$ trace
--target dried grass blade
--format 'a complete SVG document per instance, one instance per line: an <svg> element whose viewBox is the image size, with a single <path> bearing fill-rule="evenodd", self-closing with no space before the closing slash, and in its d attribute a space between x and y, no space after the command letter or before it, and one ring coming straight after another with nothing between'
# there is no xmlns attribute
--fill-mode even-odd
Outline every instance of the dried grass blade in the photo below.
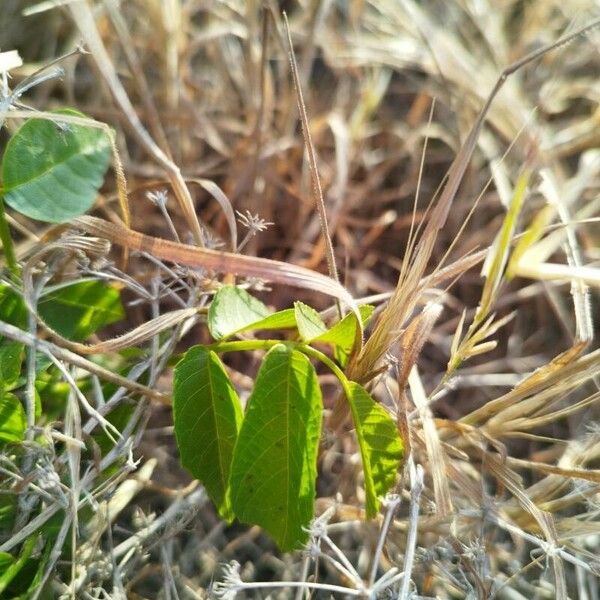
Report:
<svg viewBox="0 0 600 600"><path fill-rule="evenodd" d="M566 44L600 24L600 19L596 19L586 26L571 34L564 36L554 43L533 52L508 67L502 72L479 114L466 139L449 169L446 183L438 201L431 213L426 226L411 259L411 265L406 274L399 282L387 308L382 314L370 338L365 345L353 371L353 376L359 379L374 371L374 366L388 349L404 320L414 306L417 292L416 287L424 272L430 259L439 230L444 226L451 205L461 183L476 146L477 140L488 112L496 96L509 76L527 64L538 59L548 52Z"/></svg>
<svg viewBox="0 0 600 600"><path fill-rule="evenodd" d="M431 412L427 406L427 397L423 388L417 369L413 367L410 373L408 380L412 394L413 401L421 417L428 457L429 468L432 476L436 506L438 515L444 518L453 512L453 505L447 475L445 457L437 430Z"/></svg>
<svg viewBox="0 0 600 600"><path fill-rule="evenodd" d="M565 468L559 466L511 457L507 457L507 462L513 466L538 471L550 475L557 475L564 478L568 484L573 479L578 479L595 482L600 484L600 470L594 469L587 469Z"/></svg>
<svg viewBox="0 0 600 600"><path fill-rule="evenodd" d="M549 425L569 416L588 406L597 402L600 400L600 393L596 393L574 404L570 404L564 408L552 412L548 412L550 407L563 398L559 395L541 407L539 407L540 402L537 400L533 403L533 407L544 411L542 415L535 415L523 416L512 421L501 419L502 414L498 415L488 423L488 427L494 427L494 419L499 418L499 428L512 431L523 431L545 426Z"/></svg>
<svg viewBox="0 0 600 600"><path fill-rule="evenodd" d="M224 252L184 244L150 236L130 229L120 224L113 223L94 217L81 217L73 220L72 225L83 230L92 235L102 237L120 246L124 246L132 250L147 252L160 259L178 263L190 267L202 268L220 273L232 273L243 276L259 278L319 292L344 302L357 316L360 321L357 305L351 295L342 285L323 274L298 266L279 261Z"/></svg>
<svg viewBox="0 0 600 600"><path fill-rule="evenodd" d="M70 3L69 10L86 44L89 48L99 70L107 84L115 101L124 113L133 131L141 144L152 157L164 168L168 175L185 218L192 232L195 241L198 245L203 245L203 234L194 207L192 198L179 169L158 146L146 130L139 118L123 86L120 81L96 26L93 14L86 0Z"/></svg>
<svg viewBox="0 0 600 600"><path fill-rule="evenodd" d="M546 540L546 552L553 564L553 569L555 584L555 591L557 600L567 600L565 575L563 562L557 551L559 547L557 534L552 516L537 507L524 490L519 477L497 458L489 453L486 453L485 460L487 465L495 476L507 487L520 504L537 522Z"/></svg>
<svg viewBox="0 0 600 600"><path fill-rule="evenodd" d="M201 187L217 201L225 216L230 234L232 252L237 252L238 238L237 231L237 227L234 209L229 198L219 186L213 182L206 179L196 178L188 180L189 181L197 184Z"/></svg>
<svg viewBox="0 0 600 600"><path fill-rule="evenodd" d="M406 386L411 371L417 360L419 355L443 309L442 304L434 303L425 307L421 314L414 318L402 335L400 339L401 352L399 358L399 365L398 382L400 391Z"/></svg>
<svg viewBox="0 0 600 600"><path fill-rule="evenodd" d="M52 343L38 338L22 330L7 323L0 321L0 335L24 344L39 351L80 368L103 379L128 390L133 393L138 393L158 401L164 404L170 404L169 396L117 374L64 348Z"/></svg>
<svg viewBox="0 0 600 600"><path fill-rule="evenodd" d="M339 281L333 246L329 229L325 204L317 165L316 154L310 131L305 102L303 96L299 74L293 47L287 15L284 12L284 19L289 49L289 54L290 62L297 102L308 159L313 187L313 193L319 216L321 229L326 248L326 252L329 274L332 279Z"/></svg>
<svg viewBox="0 0 600 600"><path fill-rule="evenodd" d="M586 342L581 342L565 352L560 354L552 361L535 371L528 377L517 385L513 390L473 411L459 421L463 424L474 424L494 417L507 408L521 401L522 399L551 387L560 381L563 385L568 387L595 376L600 362L600 349L580 358L581 353L587 346ZM572 377L580 375L576 382L572 382Z"/></svg>

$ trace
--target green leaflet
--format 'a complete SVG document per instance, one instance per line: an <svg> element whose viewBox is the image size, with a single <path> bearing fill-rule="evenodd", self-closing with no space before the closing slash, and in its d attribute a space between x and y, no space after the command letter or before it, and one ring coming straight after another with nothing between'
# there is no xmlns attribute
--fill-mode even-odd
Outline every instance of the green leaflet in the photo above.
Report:
<svg viewBox="0 0 600 600"><path fill-rule="evenodd" d="M111 143L105 131L97 128L68 124L58 124L46 119L34 118L25 122L9 140L2 161L2 176L6 203L15 210L31 218L52 223L63 223L83 214L92 206L110 163ZM86 117L77 111L63 110L56 113L78 117Z"/></svg>
<svg viewBox="0 0 600 600"><path fill-rule="evenodd" d="M327 330L326 326L323 322L318 312L311 307L301 302L297 301L294 305L295 316L299 334L302 340L309 342L313 339L322 334Z"/></svg>
<svg viewBox="0 0 600 600"><path fill-rule="evenodd" d="M7 391L15 387L20 376L22 359L24 350L24 345L20 343L10 340L0 340L0 395L3 391Z"/></svg>
<svg viewBox="0 0 600 600"><path fill-rule="evenodd" d="M11 287L4 285L0 285L0 320L4 321L16 327L23 329L27 328L27 309L21 297Z"/></svg>
<svg viewBox="0 0 600 600"><path fill-rule="evenodd" d="M104 326L120 320L124 318L124 311L121 303L119 290L99 280L90 280L71 283L46 291L41 297L38 303L39 314L49 326L65 337L75 340L83 340ZM21 296L7 286L0 285L0 319L22 329L27 328L27 310Z"/></svg>
<svg viewBox="0 0 600 600"><path fill-rule="evenodd" d="M124 312L120 299L119 291L113 287L101 281L93 280L74 283L55 289L44 294L37 305L40 315L45 322L63 336L80 342L104 326L118 321L124 318Z"/></svg>
<svg viewBox="0 0 600 600"><path fill-rule="evenodd" d="M26 418L24 409L19 399L13 394L8 392L0 393L0 441L7 442L19 442L23 439L26 428Z"/></svg>
<svg viewBox="0 0 600 600"><path fill-rule="evenodd" d="M268 315L266 306L236 286L223 286L216 295L209 310L208 322L212 335L219 341L211 346L192 348L176 368L174 399L175 426L183 464L202 480L223 514L229 519L234 515L244 522L259 525L269 533L284 552L298 547L308 539L307 529L313 516L317 471L316 464L321 425L322 399L316 372L308 357L321 361L336 375L343 387L351 407L364 468L367 516L374 517L379 507L379 497L384 496L394 484L403 454L402 443L392 417L359 385L350 381L332 359L311 345L314 341L331 345L343 364L354 348L359 325L354 315L349 315L328 330L316 310L298 301L293 308ZM219 461L203 449L222 438L214 430L222 415L209 421L205 412L198 416L200 396L212 399L212 407L224 397L217 392L224 388L228 397L225 406L237 407L237 397L214 352L268 350L258 373L245 416L229 419L229 425L234 424L230 438L235 441L230 461ZM255 329L278 329L297 328L301 341L282 342L272 339L226 340L232 334ZM362 323L366 324L373 312L373 306L363 306L360 312ZM212 367L225 382L218 383L207 374ZM193 466L199 458L213 458L200 468ZM194 393L199 401L190 403L189 399ZM212 481L218 490L209 489Z"/></svg>
<svg viewBox="0 0 600 600"><path fill-rule="evenodd" d="M266 306L243 289L232 285L225 285L218 290L211 303L208 313L208 329L215 340L223 339L245 329L250 325L267 317L269 312Z"/></svg>
<svg viewBox="0 0 600 600"><path fill-rule="evenodd" d="M271 314L260 320L252 323L235 332L236 333L253 330L265 330L288 329L296 327L296 318L294 309L286 309Z"/></svg>
<svg viewBox="0 0 600 600"><path fill-rule="evenodd" d="M351 381L343 383L350 406L360 448L364 474L366 497L366 510L368 519L374 517L379 509L379 497L383 496L391 489L394 484L403 455L403 445L396 426L392 419L382 406L375 402L368 392L360 385Z"/></svg>
<svg viewBox="0 0 600 600"><path fill-rule="evenodd" d="M355 315L350 313L328 330L312 339L310 343L315 342L326 343L334 346L335 358L342 366L346 365L349 356L356 340L357 322ZM359 310L363 324L363 328L367 325L374 311L374 307L370 305L361 305Z"/></svg>
<svg viewBox="0 0 600 600"><path fill-rule="evenodd" d="M3 573L8 566L13 562L14 562L14 558L10 553L4 552L0 552L0 573Z"/></svg>
<svg viewBox="0 0 600 600"><path fill-rule="evenodd" d="M232 506L235 513L243 522L258 524L269 532L283 551L298 547L307 540L308 534L303 528L307 527L312 519L314 510L317 449L320 435L322 402L315 369L304 355L283 345L277 345L268 352L259 371L235 448L230 479Z"/></svg>
<svg viewBox="0 0 600 600"><path fill-rule="evenodd" d="M233 518L227 492L228 482L233 450L242 420L242 411L238 397L221 362L216 354L200 346L195 346L190 349L176 367L175 372L173 402L173 411L176 436L183 466L191 472L193 476L201 481L224 519L229 520Z"/></svg>
<svg viewBox="0 0 600 600"><path fill-rule="evenodd" d="M37 535L34 534L26 540L22 547L20 556L12 561L12 563L2 572L0 572L0 597L4 597L4 593L14 579L18 576L20 572L26 565L34 549L37 539Z"/></svg>

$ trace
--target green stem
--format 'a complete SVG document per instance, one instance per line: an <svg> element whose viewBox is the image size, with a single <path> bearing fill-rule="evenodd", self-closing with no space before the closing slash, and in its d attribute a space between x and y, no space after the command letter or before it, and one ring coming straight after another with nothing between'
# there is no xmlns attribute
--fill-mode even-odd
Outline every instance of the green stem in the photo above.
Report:
<svg viewBox="0 0 600 600"><path fill-rule="evenodd" d="M278 340L236 340L232 341L224 341L216 342L207 346L207 349L218 353L238 351L242 351L263 350L268 351L273 347L280 344L287 346L294 347L298 346L298 342L293 342Z"/></svg>
<svg viewBox="0 0 600 600"><path fill-rule="evenodd" d="M208 349L218 353L236 351L269 350L275 346L283 344L288 347L299 351L310 357L320 361L327 366L332 373L336 376L343 388L347 396L348 394L348 379L340 367L330 358L322 352L304 343L278 340L236 340L234 341L221 341L207 346Z"/></svg>
<svg viewBox="0 0 600 600"><path fill-rule="evenodd" d="M7 265L11 273L17 278L20 274L14 251L13 243L8 226L5 213L3 197L0 194L0 238L3 248Z"/></svg>
<svg viewBox="0 0 600 600"><path fill-rule="evenodd" d="M322 352L308 345L299 345L297 349L307 355L320 361L327 366L338 379L345 392L347 392L347 384L350 382L340 367L330 358Z"/></svg>
<svg viewBox="0 0 600 600"><path fill-rule="evenodd" d="M19 558L17 559L7 567L6 571L0 575L0 594L2 594L12 581L22 569L32 553L38 538L38 536L34 534L28 538L26 542L23 545Z"/></svg>

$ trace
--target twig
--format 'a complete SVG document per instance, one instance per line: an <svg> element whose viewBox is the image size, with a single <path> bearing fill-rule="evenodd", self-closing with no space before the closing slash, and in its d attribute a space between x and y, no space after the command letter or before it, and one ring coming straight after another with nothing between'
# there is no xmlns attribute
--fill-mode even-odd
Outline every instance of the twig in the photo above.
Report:
<svg viewBox="0 0 600 600"><path fill-rule="evenodd" d="M326 209L319 176L315 150L310 131L306 109L298 73L298 69L293 48L289 24L286 13L284 11L284 18L289 48L289 55L297 101L312 180L314 198L319 215L322 233L326 248L326 252L329 274L332 278L339 282L339 277L337 269L333 247L328 225Z"/></svg>
<svg viewBox="0 0 600 600"><path fill-rule="evenodd" d="M406 600L409 596L409 590L416 546L420 497L424 487L423 472L421 465L415 467L412 456L410 454L408 466L411 485L411 490L409 514L409 523L403 569L404 576L398 596L398 600Z"/></svg>
<svg viewBox="0 0 600 600"><path fill-rule="evenodd" d="M24 344L31 348L35 348L42 353L59 359L76 366L105 380L120 386L132 392L139 393L165 404L170 404L169 396L119 375L72 352L47 341L38 339L33 335L0 320L0 335L4 336Z"/></svg>
<svg viewBox="0 0 600 600"><path fill-rule="evenodd" d="M383 523L380 530L376 550L373 558L369 580L369 587L373 587L375 581L384 544L394 515L401 503L401 495L391 494L385 500L385 507L386 511Z"/></svg>
<svg viewBox="0 0 600 600"><path fill-rule="evenodd" d="M92 12L86 0L69 4L72 16L84 39L115 101L127 119L132 130L145 150L164 168L168 175L176 197L194 237L195 243L203 247L204 241L201 227L196 214L193 200L179 168L168 157L153 140L141 122L127 94L116 73L97 29Z"/></svg>

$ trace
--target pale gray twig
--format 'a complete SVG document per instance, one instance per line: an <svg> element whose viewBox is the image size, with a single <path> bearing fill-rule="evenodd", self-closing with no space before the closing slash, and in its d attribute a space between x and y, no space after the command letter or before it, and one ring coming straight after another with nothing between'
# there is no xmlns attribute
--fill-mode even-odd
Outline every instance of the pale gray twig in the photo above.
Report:
<svg viewBox="0 0 600 600"><path fill-rule="evenodd" d="M396 494L391 494L386 497L384 502L385 510L385 516L379 535L376 550L372 562L369 580L369 587L372 587L375 581L383 548L393 517L401 503L401 496Z"/></svg>
<svg viewBox="0 0 600 600"><path fill-rule="evenodd" d="M411 453L408 459L408 465L410 482L411 486L409 516L409 523L403 569L404 576L398 596L398 600L407 600L409 597L409 590L410 584L417 538L419 507L420 497L424 487L424 478L423 469L420 464L415 466Z"/></svg>

